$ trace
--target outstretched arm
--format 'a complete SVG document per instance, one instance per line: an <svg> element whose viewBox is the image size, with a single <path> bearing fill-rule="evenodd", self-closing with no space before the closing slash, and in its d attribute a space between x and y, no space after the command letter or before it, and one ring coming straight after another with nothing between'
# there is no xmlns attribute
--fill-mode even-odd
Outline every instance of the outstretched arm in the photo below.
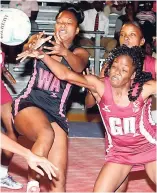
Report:
<svg viewBox="0 0 157 193"><path fill-rule="evenodd" d="M96 85L98 81L99 81L97 77L92 75L84 76L69 69L69 68L58 61L54 59L42 51L40 50L34 50L26 56L31 57L33 57L39 59L41 59L45 64L52 72L58 79L66 81L72 84L74 84L83 87L87 88L94 91L95 92L97 92L97 87ZM22 53L20 54L19 54L17 59L20 59L21 57L25 57L23 53Z"/></svg>
<svg viewBox="0 0 157 193"><path fill-rule="evenodd" d="M26 159L28 164L30 167L30 168L34 170L43 176L44 176L44 174L42 170L37 167L40 166L47 174L50 180L52 180L52 176L56 177L55 170L58 170L54 165L45 158L44 157L40 157L34 154L28 149L22 146L16 142L12 140L2 133L1 134L1 148L12 152L20 155Z"/></svg>

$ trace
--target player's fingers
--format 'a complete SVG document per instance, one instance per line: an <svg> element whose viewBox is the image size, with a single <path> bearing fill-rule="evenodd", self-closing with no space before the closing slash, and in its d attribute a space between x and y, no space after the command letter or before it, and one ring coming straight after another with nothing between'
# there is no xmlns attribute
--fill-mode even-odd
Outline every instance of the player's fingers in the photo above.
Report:
<svg viewBox="0 0 157 193"><path fill-rule="evenodd" d="M15 60L18 60L22 58L23 58L23 56L19 56L15 58L17 59Z"/></svg>
<svg viewBox="0 0 157 193"><path fill-rule="evenodd" d="M44 172L36 166L35 168L31 168L41 175L44 176Z"/></svg>
<svg viewBox="0 0 157 193"><path fill-rule="evenodd" d="M44 46L44 49L51 50L53 50L53 47Z"/></svg>
<svg viewBox="0 0 157 193"><path fill-rule="evenodd" d="M17 55L18 57L22 57L28 52L25 51Z"/></svg>
<svg viewBox="0 0 157 193"><path fill-rule="evenodd" d="M44 39L45 42L50 40L52 37L53 36L49 36Z"/></svg>
<svg viewBox="0 0 157 193"><path fill-rule="evenodd" d="M44 35L45 31L41 32L39 32L38 39L39 39Z"/></svg>
<svg viewBox="0 0 157 193"><path fill-rule="evenodd" d="M62 40L58 32L56 34L57 38L61 43L62 41Z"/></svg>
<svg viewBox="0 0 157 193"><path fill-rule="evenodd" d="M59 45L54 41L49 40L50 43L55 46L55 45Z"/></svg>
<svg viewBox="0 0 157 193"><path fill-rule="evenodd" d="M54 38L57 44L61 43L60 42L57 37L55 33L54 36Z"/></svg>
<svg viewBox="0 0 157 193"><path fill-rule="evenodd" d="M21 59L20 62L20 63L24 61L28 56L27 54L26 56Z"/></svg>
<svg viewBox="0 0 157 193"><path fill-rule="evenodd" d="M45 52L45 54L49 55L50 54L54 55L59 53L56 51L51 51L49 52Z"/></svg>
<svg viewBox="0 0 157 193"><path fill-rule="evenodd" d="M89 69L90 68L86 68L86 74L89 75L90 74Z"/></svg>
<svg viewBox="0 0 157 193"><path fill-rule="evenodd" d="M42 169L45 171L45 173L47 174L49 179L52 180L52 175L55 177L56 177L56 174L54 174L54 171L51 173L51 170L48 168L48 165L42 163L39 163L39 166L42 167ZM53 174L51 175L51 174Z"/></svg>

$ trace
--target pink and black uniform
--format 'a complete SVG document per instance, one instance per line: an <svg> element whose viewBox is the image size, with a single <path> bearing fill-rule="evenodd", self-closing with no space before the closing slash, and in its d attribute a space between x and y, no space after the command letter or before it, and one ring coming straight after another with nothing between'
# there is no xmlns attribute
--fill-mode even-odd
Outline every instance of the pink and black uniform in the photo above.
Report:
<svg viewBox="0 0 157 193"><path fill-rule="evenodd" d="M12 102L12 98L5 86L3 81L1 80L0 79L1 83L1 105L8 103L8 102ZM5 55L2 51L2 53L0 53L0 58L1 56L0 61L0 63L1 71L4 66L4 61Z"/></svg>
<svg viewBox="0 0 157 193"><path fill-rule="evenodd" d="M108 142L108 147L106 147L106 151L105 162L113 162L122 164L126 164L134 166L148 163L156 160L156 146L157 142L156 137L156 126L152 119L150 114L151 104L151 99L144 101L141 94L135 102L131 102L127 107L123 107L116 105L113 99L112 91L109 78L106 77L104 80L105 86L106 91L102 97L100 102L98 105L101 116L107 132ZM136 86L133 93L134 95L136 92L137 86Z"/></svg>
<svg viewBox="0 0 157 193"><path fill-rule="evenodd" d="M72 89L72 85L65 81L59 80L50 70L41 60L35 60L34 65L33 73L32 74L26 88L20 93L18 97L14 100L13 105L13 117L15 117L19 111L27 107L34 106L35 106L43 110L47 117L50 122L55 122L66 132L68 132L68 125L66 117L66 107L67 101ZM63 58L62 59L61 63L70 68L70 66L67 61ZM68 49L73 52L76 47L73 45Z"/></svg>

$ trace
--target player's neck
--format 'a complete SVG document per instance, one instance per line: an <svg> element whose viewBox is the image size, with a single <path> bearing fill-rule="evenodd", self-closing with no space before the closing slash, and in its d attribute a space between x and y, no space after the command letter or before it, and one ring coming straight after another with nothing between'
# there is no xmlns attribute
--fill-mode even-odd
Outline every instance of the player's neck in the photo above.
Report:
<svg viewBox="0 0 157 193"><path fill-rule="evenodd" d="M112 91L115 96L119 97L123 96L127 94L128 96L128 91L130 87L130 84L126 84L128 85L124 84L126 85L119 87L121 88L112 88Z"/></svg>

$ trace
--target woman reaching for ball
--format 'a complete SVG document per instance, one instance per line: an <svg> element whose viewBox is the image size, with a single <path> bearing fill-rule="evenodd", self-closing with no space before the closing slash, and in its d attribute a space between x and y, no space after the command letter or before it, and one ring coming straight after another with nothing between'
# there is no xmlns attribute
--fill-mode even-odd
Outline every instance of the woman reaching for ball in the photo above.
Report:
<svg viewBox="0 0 157 193"><path fill-rule="evenodd" d="M124 45L113 50L107 61L107 68L106 68L103 81L93 75L81 75L70 70L66 66L39 50L33 51L28 55L43 61L46 66L60 79L63 81L67 81L72 84L85 87L92 92L96 93L95 96L103 122L107 131L109 146L104 162L104 165L101 170L94 186L94 192L114 192L122 183L126 178L133 167L137 165L144 165L146 172L151 180L156 184L156 146L157 142L156 137L156 127L153 123L150 115L151 95L156 94L156 81L153 80L151 73L143 71L143 66L144 56L140 48L136 46L131 48Z"/></svg>
<svg viewBox="0 0 157 193"><path fill-rule="evenodd" d="M59 192L65 192L66 190L65 186L66 180L67 163L68 155L68 132L69 128L66 117L66 104L72 88L72 85L65 81L59 80L43 62L39 60L35 60L33 73L27 86L13 102L13 114L15 127L18 132L34 142L34 144L31 150L34 154L48 158L59 170L57 173L57 177L54 177L50 183L50 191ZM82 72L88 63L88 53L84 48L76 47L73 43L75 37L79 32L79 24L83 21L84 17L82 10L71 4L67 4L61 8L56 16L55 33L55 42L53 42L55 51L50 54L53 59L59 63L78 73ZM27 191L29 192L37 181L36 174L30 173ZM33 49L30 49L22 54L27 54ZM35 191L39 191L39 186L37 186Z"/></svg>

